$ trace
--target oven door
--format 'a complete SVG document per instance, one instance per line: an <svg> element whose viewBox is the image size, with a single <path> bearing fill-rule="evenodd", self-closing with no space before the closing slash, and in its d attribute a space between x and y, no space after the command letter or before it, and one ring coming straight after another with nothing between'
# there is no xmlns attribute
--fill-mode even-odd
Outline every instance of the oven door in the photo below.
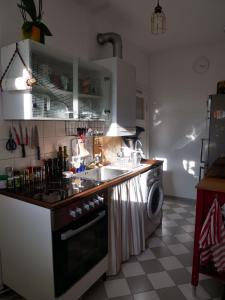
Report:
<svg viewBox="0 0 225 300"><path fill-rule="evenodd" d="M100 209L87 215L82 217L73 223L53 233L53 250L54 268L55 290L55 296L57 297L61 295L71 286L90 270L102 259L107 255L108 247L108 231L107 210L105 206Z"/></svg>

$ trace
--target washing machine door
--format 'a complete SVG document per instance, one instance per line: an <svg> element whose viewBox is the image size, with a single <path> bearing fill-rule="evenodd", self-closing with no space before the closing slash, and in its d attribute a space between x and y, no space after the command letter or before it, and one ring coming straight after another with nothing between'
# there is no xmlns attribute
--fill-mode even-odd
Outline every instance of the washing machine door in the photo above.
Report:
<svg viewBox="0 0 225 300"><path fill-rule="evenodd" d="M159 181L155 181L151 186L149 192L147 202L147 214L150 219L152 219L156 217L160 212L162 208L164 196L163 188L161 182Z"/></svg>

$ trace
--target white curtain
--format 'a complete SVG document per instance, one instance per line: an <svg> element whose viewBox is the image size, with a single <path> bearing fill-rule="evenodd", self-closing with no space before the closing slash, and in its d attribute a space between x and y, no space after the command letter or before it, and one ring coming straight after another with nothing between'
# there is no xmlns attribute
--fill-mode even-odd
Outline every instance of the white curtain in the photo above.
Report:
<svg viewBox="0 0 225 300"><path fill-rule="evenodd" d="M121 262L128 260L131 255L138 255L140 252L145 250L144 221L143 215L144 205L140 181L140 175L114 187L110 190L108 203L109 207L109 264L108 275L114 275L118 273L120 269Z"/></svg>

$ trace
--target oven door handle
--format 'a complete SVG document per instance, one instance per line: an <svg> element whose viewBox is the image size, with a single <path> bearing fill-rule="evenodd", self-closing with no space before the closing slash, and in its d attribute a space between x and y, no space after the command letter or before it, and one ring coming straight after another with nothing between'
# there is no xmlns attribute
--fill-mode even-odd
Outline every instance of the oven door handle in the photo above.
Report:
<svg viewBox="0 0 225 300"><path fill-rule="evenodd" d="M70 238L75 236L81 232L85 230L96 223L100 220L105 217L106 213L107 212L103 211L101 212L100 212L96 218L90 222L75 230L69 230L61 234L61 240L66 240L70 239Z"/></svg>

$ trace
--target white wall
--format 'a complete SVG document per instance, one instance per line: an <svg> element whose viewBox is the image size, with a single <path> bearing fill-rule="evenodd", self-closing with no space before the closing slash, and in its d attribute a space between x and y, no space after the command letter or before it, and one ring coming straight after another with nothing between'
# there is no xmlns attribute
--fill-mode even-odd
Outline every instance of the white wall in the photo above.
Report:
<svg viewBox="0 0 225 300"><path fill-rule="evenodd" d="M206 102L208 95L216 93L216 86L218 81L225 79L225 44L188 49L151 55L150 64L150 86L151 92L150 101L151 105L150 130L150 152L152 157L161 157L167 159L167 170L164 177L164 184L166 194L179 197L190 198L195 198L196 194L195 186L197 182L199 171L200 149L202 137L206 136L205 128L206 122ZM210 66L208 71L203 74L198 74L193 71L193 63L199 56L206 56L210 61ZM192 141L191 134L197 137Z"/></svg>
<svg viewBox="0 0 225 300"><path fill-rule="evenodd" d="M43 8L44 12L43 21L49 28L53 35L53 37L46 37L46 44L64 50L69 54L84 57L88 57L89 50L88 46L89 42L89 13L80 6L76 5L75 1L71 0L62 1L60 0L43 0ZM13 0L9 0L5 1L0 1L0 47L21 40L21 28L23 21L18 8L17 7L17 1Z"/></svg>
<svg viewBox="0 0 225 300"><path fill-rule="evenodd" d="M59 0L45 0L43 4L44 8L44 16L43 21L49 28L54 37L46 37L46 44L58 49L62 49L65 53L84 58L89 57L89 22L90 18L89 13L79 6L72 0L63 1ZM29 129L36 124L38 124L42 159L53 155L60 144L70 146L70 138L65 137L64 122L47 121L43 122L23 122L21 123ZM21 27L23 22L17 5L17 1L13 0L0 1L0 47L13 43L17 41L21 40ZM11 125L18 127L18 122L4 121L0 119L0 174L4 172L5 167L12 166L19 169L31 165L37 165L41 162L36 160L35 151L26 146L26 158L21 158L21 150L19 146L16 151L12 153L5 150L5 146L8 136L9 129ZM1 102L1 94L0 96L0 104Z"/></svg>

